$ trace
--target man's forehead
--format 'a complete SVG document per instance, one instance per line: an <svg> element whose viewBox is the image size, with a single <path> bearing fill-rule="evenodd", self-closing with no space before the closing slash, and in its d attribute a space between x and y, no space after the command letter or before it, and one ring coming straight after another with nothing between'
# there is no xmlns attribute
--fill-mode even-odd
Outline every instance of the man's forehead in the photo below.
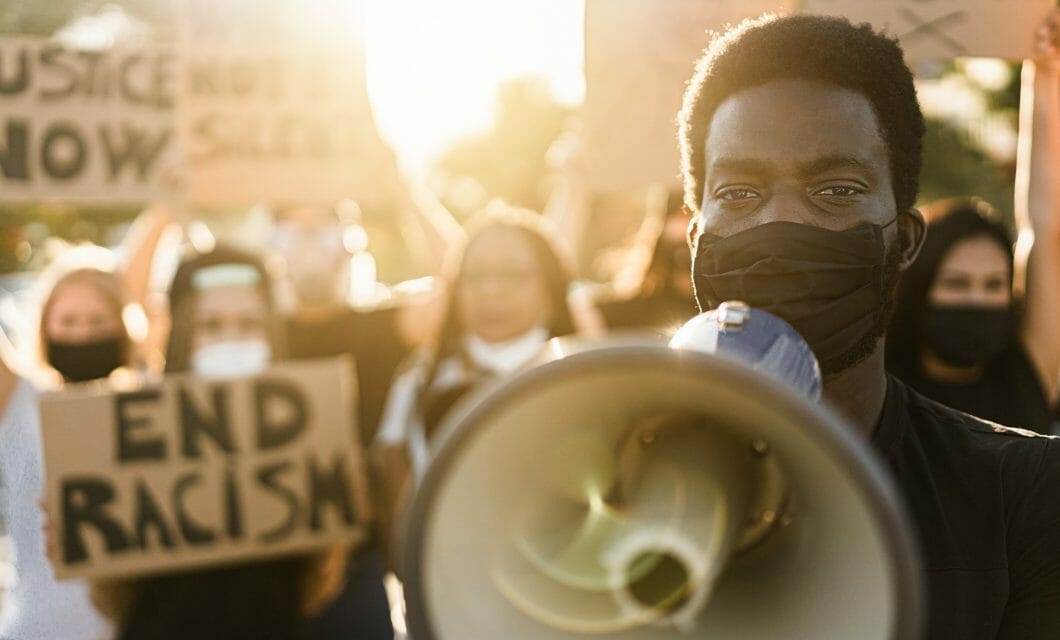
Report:
<svg viewBox="0 0 1060 640"><path fill-rule="evenodd" d="M737 92L722 102L714 112L705 144L708 174L711 168L734 159L751 160L775 166L811 163L823 157L846 157L856 159L868 166L887 161L887 149L881 133L878 117L867 98L855 91L807 80L777 80L760 86Z"/></svg>

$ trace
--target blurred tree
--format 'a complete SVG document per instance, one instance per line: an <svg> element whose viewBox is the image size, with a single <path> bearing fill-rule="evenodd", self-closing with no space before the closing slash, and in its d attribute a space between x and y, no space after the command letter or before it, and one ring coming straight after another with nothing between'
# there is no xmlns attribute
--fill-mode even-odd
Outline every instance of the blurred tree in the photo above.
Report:
<svg viewBox="0 0 1060 640"><path fill-rule="evenodd" d="M125 12L131 17L150 25L162 35L168 34L172 26L171 18L174 4L171 0L0 0L0 33L47 36L51 35L73 20L107 10L118 9Z"/></svg>
<svg viewBox="0 0 1060 640"><path fill-rule="evenodd" d="M83 0L0 0L0 32L14 34L49 36L82 11L87 3Z"/></svg>
<svg viewBox="0 0 1060 640"><path fill-rule="evenodd" d="M995 63L990 69L999 75L987 82L977 76L971 60L958 60L945 63L931 73L936 82L949 83L943 104L935 104L921 96L926 116L927 131L924 142L924 161L921 176L920 202L927 202L940 198L954 196L977 196L986 200L1002 213L1007 223L1013 226L1013 186L1015 171L1015 148L990 148L985 132L1000 127L1006 129L1014 142L1018 115L1020 85L1019 62ZM974 96L981 105L981 112L976 114L963 113L948 102L963 103L969 96L956 94L965 92Z"/></svg>
<svg viewBox="0 0 1060 640"><path fill-rule="evenodd" d="M489 197L500 197L515 205L540 210L548 194L544 184L547 173L545 154L550 145L564 129L572 110L562 105L554 98L546 81L539 78L518 78L503 84L498 91L495 121L491 128L481 134L457 142L437 161L436 168L453 178L469 178L478 183Z"/></svg>
<svg viewBox="0 0 1060 640"><path fill-rule="evenodd" d="M960 128L951 121L928 117L927 122L927 131L924 141L924 160L921 178L920 201L925 203L942 198L956 196L977 196L989 202L1003 214L1007 223L1012 226L1014 164L993 158L981 148Z"/></svg>

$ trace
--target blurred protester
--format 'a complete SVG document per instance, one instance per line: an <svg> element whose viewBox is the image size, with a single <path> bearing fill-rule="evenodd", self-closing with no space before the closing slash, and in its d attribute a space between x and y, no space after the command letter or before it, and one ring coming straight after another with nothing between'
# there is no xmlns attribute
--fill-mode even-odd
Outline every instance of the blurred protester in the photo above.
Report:
<svg viewBox="0 0 1060 640"><path fill-rule="evenodd" d="M122 315L127 303L126 293L119 276L107 268L78 267L60 274L47 273L42 277L45 282L52 281L41 307L39 331L39 354L41 364L47 371L54 372L53 381L60 384L83 382L107 377L118 368L134 363L134 345Z"/></svg>
<svg viewBox="0 0 1060 640"><path fill-rule="evenodd" d="M597 307L607 329L649 329L668 336L698 312L692 289L690 256L687 232L689 219L682 205L683 192L674 191L667 194L662 215L649 213L641 228L630 260L629 271L636 271L627 284L621 282L622 278L616 278L615 294L609 299L598 300ZM645 254L648 259L637 259L637 254Z"/></svg>
<svg viewBox="0 0 1060 640"><path fill-rule="evenodd" d="M590 163L580 125L556 139L548 152L548 162L554 173L552 190L542 214L556 226L566 245L575 252L577 275L593 281L607 281L605 285L578 283L569 300L572 312L586 332L595 336L609 329L643 329L669 335L697 312L691 285L691 261L688 248L688 216L679 190L668 190L661 185L625 192L593 193L587 177Z"/></svg>
<svg viewBox="0 0 1060 640"><path fill-rule="evenodd" d="M366 447L374 433L388 382L402 358L408 353L411 336L407 307L375 305L379 297L372 255L367 250L368 242L356 203L348 201L337 204L334 210L311 206L290 206L276 210L273 247L283 260L289 301L294 304L284 322L284 335L290 357L305 358L350 354L355 359L358 437ZM389 619L389 606L384 586L385 562L373 545L365 545L348 563L343 592L324 610L307 622L306 635L310 638L339 638L351 628L358 629L357 638L393 638L393 631Z"/></svg>
<svg viewBox="0 0 1060 640"><path fill-rule="evenodd" d="M986 203L968 199L953 199L934 203L923 210L929 229L921 253L902 278L887 339L887 367L917 391L942 403L983 418L1044 433L1051 431L1060 369L1060 338L1053 315L1060 304L1060 57L1056 53L1057 26L1055 17L1037 40L1038 59L1025 65L1017 178L1017 219L1021 227L1019 251L1014 263L1012 238Z"/></svg>
<svg viewBox="0 0 1060 640"><path fill-rule="evenodd" d="M437 291L411 299L388 300L384 287L375 282L374 259L367 250L369 239L361 223L359 206L348 199L331 208L309 205L282 205L274 207L275 229L272 246L283 262L289 307L284 320L284 335L291 358L321 357L347 354L353 356L356 372L354 393L357 398L358 437L366 449L375 437L388 389L400 362L435 330L438 320ZM306 634L312 638L340 637L353 624L358 630L358 638L390 638L394 634L388 619L379 616L388 610L384 581L386 566L377 545L372 542L350 558L344 590L329 607L307 623ZM381 173L386 184L379 185L382 192L397 194L402 233L427 269L436 270L448 245L459 241L463 232L447 210L428 190L410 187L402 177L392 152L387 153Z"/></svg>
<svg viewBox="0 0 1060 640"><path fill-rule="evenodd" d="M39 504L44 486L43 455L36 393L30 383L15 374L6 361L0 365L0 414L0 472L5 490L0 507L12 541L12 564L17 575L0 612L0 638L110 638L112 631L109 623L92 607L86 582L76 580L57 582L47 558L41 531L42 518ZM38 352L54 387L105 378L118 369L131 364L132 342L121 315L127 299L119 275L99 267L79 266L70 270L58 262L42 277L47 284L40 315ZM83 264L90 262L82 250L78 260ZM92 252L98 260L107 254Z"/></svg>
<svg viewBox="0 0 1060 640"><path fill-rule="evenodd" d="M34 362L38 367L28 375L50 389L105 378L122 369L137 375L144 370L150 355L133 336L127 318L144 320L143 308L152 264L162 236L173 220L172 207L161 203L147 208L135 221L117 256L104 248L84 246L68 250L41 274L42 292ZM109 623L91 606L87 585L82 581L55 582L41 534L40 500L43 492L43 457L36 394L29 382L18 377L9 365L16 359L9 348L0 369L0 389L9 388L6 397L0 397L0 476L4 490L0 508L11 538L15 578L0 614L0 638L106 638L113 632ZM139 338L148 335L148 329L141 324Z"/></svg>
<svg viewBox="0 0 1060 640"><path fill-rule="evenodd" d="M346 201L333 210L312 206L281 207L273 214L276 224L272 246L283 260L289 302L293 304L283 323L289 355L296 359L351 354L355 365L354 391L357 402L358 439L366 449L375 436L386 393L398 367L414 345L420 343L433 324L429 308L422 303L388 302L355 307L356 302L374 302L377 285L366 248L368 239L357 217L356 205ZM357 638L393 638L384 580L387 566L377 544L372 542L350 558L343 590L333 603L307 623L306 635L310 638L338 638L352 625L360 629Z"/></svg>
<svg viewBox="0 0 1060 640"><path fill-rule="evenodd" d="M42 300L38 332L39 346L36 363L42 366L45 375L56 374L44 383L79 382L106 377L121 365L140 370L161 367L160 345L144 344L144 338L158 334L150 329L145 311L153 264L163 236L175 219L171 205L159 203L146 208L136 219L116 253L98 246L78 246L65 250L41 276L46 294Z"/></svg>
<svg viewBox="0 0 1060 640"><path fill-rule="evenodd" d="M137 580L95 584L94 602L122 628L119 637L129 640L268 638L287 639L297 637L299 618L316 613L339 591L346 550L335 548L311 557L284 557L215 568L162 574ZM282 334L276 324L269 277L260 261L246 253L220 247L181 262L170 289L170 307L173 321L167 349L166 373L192 372L205 377L238 377L256 374L284 355ZM356 630L346 631L351 638Z"/></svg>
<svg viewBox="0 0 1060 640"><path fill-rule="evenodd" d="M350 289L373 290L377 287L371 268L354 269L357 264L368 265L366 259L355 260L367 243L363 229L351 215L349 204L333 210L314 206L294 206L278 208L274 214L275 228L272 245L283 262L289 309L284 320L283 329L291 358L306 358L350 354L355 359L360 439L368 444L374 436L387 388L398 365L413 345L421 340L421 324L409 306L383 303L354 307Z"/></svg>
<svg viewBox="0 0 1060 640"><path fill-rule="evenodd" d="M467 241L453 249L446 271L448 297L441 326L431 348L420 351L395 381L389 395L376 442L376 460L381 469L391 516L408 479L408 464L421 471L427 461L428 443L448 410L473 387L498 376L507 375L527 363L550 338L574 333L578 329L567 300L571 279L569 265L547 220L535 213L494 202L470 221Z"/></svg>

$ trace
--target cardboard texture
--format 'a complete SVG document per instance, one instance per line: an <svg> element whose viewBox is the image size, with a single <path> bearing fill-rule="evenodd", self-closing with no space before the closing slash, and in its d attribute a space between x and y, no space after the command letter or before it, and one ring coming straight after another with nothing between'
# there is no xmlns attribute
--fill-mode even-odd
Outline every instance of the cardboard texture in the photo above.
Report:
<svg viewBox="0 0 1060 640"><path fill-rule="evenodd" d="M109 391L104 383L89 384L41 397L41 412L46 471L46 494L60 550L54 562L57 577L103 578L169 571L305 552L366 537L371 514L362 452L355 438L354 407L350 392L353 369L348 358L283 363L254 378L238 380L204 380L188 375L169 376L159 385L126 392Z"/></svg>

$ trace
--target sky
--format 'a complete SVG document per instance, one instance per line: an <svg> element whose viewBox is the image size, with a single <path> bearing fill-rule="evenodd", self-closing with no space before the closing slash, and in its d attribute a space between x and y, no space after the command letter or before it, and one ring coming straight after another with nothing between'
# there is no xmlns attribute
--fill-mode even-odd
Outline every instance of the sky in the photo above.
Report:
<svg viewBox="0 0 1060 640"><path fill-rule="evenodd" d="M583 8L580 0L365 0L367 78L370 101L382 136L395 148L407 170L420 172L454 140L488 128L492 120L496 88L507 79L531 74L549 79L557 100L572 105L580 103L584 94L583 63Z"/></svg>

